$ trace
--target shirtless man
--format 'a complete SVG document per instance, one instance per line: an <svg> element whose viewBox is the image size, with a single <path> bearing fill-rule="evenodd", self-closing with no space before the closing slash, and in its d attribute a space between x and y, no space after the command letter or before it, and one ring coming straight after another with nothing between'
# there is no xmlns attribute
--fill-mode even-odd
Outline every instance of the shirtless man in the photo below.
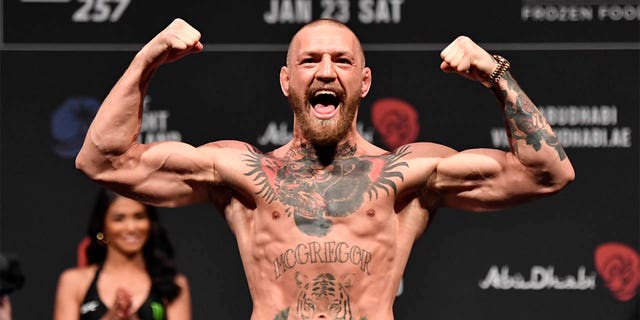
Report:
<svg viewBox="0 0 640 320"><path fill-rule="evenodd" d="M413 143L389 152L366 142L355 129L359 103L368 93L372 79L359 41L350 29L336 21L322 20L313 22L296 33L289 46L286 65L279 71L282 93L289 99L294 115L293 139L285 145L265 155L245 142L219 141L196 147L180 142L137 144L143 101L152 73L160 66L202 49L199 32L178 18L142 48L106 98L92 124L76 161L76 166L92 179L121 193L156 205L174 207L210 201L222 212L236 237L253 302L252 319L393 319L392 305L413 244L424 230L431 214L441 206L476 211L500 209L556 193L575 178L572 166L545 119L507 72L494 82L502 64L468 38L459 37L443 50L441 69L480 82L493 91L504 110L511 151L476 149L459 152L445 146L432 143Z"/></svg>

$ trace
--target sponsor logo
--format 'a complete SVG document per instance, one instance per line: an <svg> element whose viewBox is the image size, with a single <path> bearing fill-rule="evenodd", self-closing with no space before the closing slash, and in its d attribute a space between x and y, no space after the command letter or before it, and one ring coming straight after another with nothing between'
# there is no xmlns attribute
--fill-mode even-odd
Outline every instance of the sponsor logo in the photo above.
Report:
<svg viewBox="0 0 640 320"><path fill-rule="evenodd" d="M499 267L494 265L489 270L485 278L479 282L479 287L484 290L490 289L513 290L542 290L546 289L557 290L594 290L596 286L596 275L594 271L587 274L586 269L583 265L579 267L576 275L559 276L555 274L555 268L552 266L542 267L544 266L532 266L528 278L520 273L511 273L508 266Z"/></svg>
<svg viewBox="0 0 640 320"><path fill-rule="evenodd" d="M80 313L83 314L84 314L95 311L99 305L99 302L94 300L92 300L81 305Z"/></svg>
<svg viewBox="0 0 640 320"><path fill-rule="evenodd" d="M638 0L522 0L521 10L520 15L521 21L530 22L588 22L592 21L619 22L640 21L640 6Z"/></svg>
<svg viewBox="0 0 640 320"><path fill-rule="evenodd" d="M386 98L377 100L372 106L371 111L371 117L374 128L380 135L385 146L393 150L398 147L415 141L419 133L419 123L418 114L415 108L405 101L395 98Z"/></svg>
<svg viewBox="0 0 640 320"><path fill-rule="evenodd" d="M632 148L632 131L630 127L618 125L618 109L616 105L548 105L537 107L545 116L548 122L553 128L554 132L564 148ZM509 144L504 128L491 128L490 134L493 146L497 148L508 148Z"/></svg>
<svg viewBox="0 0 640 320"><path fill-rule="evenodd" d="M96 98L80 96L68 97L51 115L50 130L52 141L52 148L55 154L62 158L74 158L79 151L82 145L88 129L101 103Z"/></svg>
<svg viewBox="0 0 640 320"><path fill-rule="evenodd" d="M615 242L610 242L599 245L594 252L594 260L597 272L603 280L606 286L617 300L624 302L631 300L637 293L640 282L640 257L637 251L630 247L624 244Z"/></svg>

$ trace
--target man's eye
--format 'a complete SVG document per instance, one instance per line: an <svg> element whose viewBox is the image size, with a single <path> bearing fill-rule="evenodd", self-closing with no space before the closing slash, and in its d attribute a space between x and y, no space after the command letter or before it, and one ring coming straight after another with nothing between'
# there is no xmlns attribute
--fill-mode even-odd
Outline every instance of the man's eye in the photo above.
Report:
<svg viewBox="0 0 640 320"><path fill-rule="evenodd" d="M351 60L345 58L341 58L340 60L339 58L337 62L341 64L346 64L350 65L352 64Z"/></svg>

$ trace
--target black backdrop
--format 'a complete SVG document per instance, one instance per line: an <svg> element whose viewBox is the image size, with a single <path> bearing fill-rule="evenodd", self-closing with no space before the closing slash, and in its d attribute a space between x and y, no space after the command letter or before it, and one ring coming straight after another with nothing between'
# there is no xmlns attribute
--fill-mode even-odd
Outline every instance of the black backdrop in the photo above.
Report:
<svg viewBox="0 0 640 320"><path fill-rule="evenodd" d="M429 2L410 0L359 0L187 1L15 0L2 2L1 77L0 250L18 255L28 279L24 288L12 295L15 319L51 319L56 281L61 271L76 264L76 248L82 237L97 187L73 168L73 158L96 107L143 44L176 17L184 18L203 33L204 52L159 69L149 90L143 140L175 139L197 145L220 139L246 140L266 152L288 137L292 116L276 80L290 36L308 18L319 18L324 11L344 20L361 36L373 74L373 88L360 110L361 131L382 147L386 133L375 130L370 108L383 98L402 99L418 113L420 128L417 140L443 143L458 149L477 147L505 147L499 132L503 121L491 93L478 84L439 71L439 51L458 35L466 34L490 51L509 58L513 76L550 118L575 166L577 180L557 196L501 212L477 214L442 209L414 248L395 306L396 319L638 319L638 297L621 299L605 286L613 273L596 271L596 247L611 242L631 247L636 252L623 258L638 259L640 198L639 191L640 6L637 0L552 0ZM175 243L179 268L190 279L195 319L248 319L251 303L235 241L223 218L209 205L200 205L177 209L161 209L161 217ZM626 263L630 290L636 293L640 267ZM277 22L269 19L272 4L281 9Z"/></svg>

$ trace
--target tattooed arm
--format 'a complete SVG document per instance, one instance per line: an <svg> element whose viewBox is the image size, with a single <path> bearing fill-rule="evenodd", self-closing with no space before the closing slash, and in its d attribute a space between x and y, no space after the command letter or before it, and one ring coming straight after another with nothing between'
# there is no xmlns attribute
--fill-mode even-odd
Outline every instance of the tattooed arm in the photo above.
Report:
<svg viewBox="0 0 640 320"><path fill-rule="evenodd" d="M490 149L479 149L467 150L442 159L437 166L429 184L430 188L440 194L444 205L463 209L479 211L503 208L557 192L574 179L574 172L571 164L554 133L544 117L518 85L508 71L493 88L488 81L489 76L498 65L491 55L485 51L467 37L459 37L440 53L443 59L441 66L442 71L456 73L469 79L478 81L493 90L504 111L506 128L511 148L510 152Z"/></svg>

